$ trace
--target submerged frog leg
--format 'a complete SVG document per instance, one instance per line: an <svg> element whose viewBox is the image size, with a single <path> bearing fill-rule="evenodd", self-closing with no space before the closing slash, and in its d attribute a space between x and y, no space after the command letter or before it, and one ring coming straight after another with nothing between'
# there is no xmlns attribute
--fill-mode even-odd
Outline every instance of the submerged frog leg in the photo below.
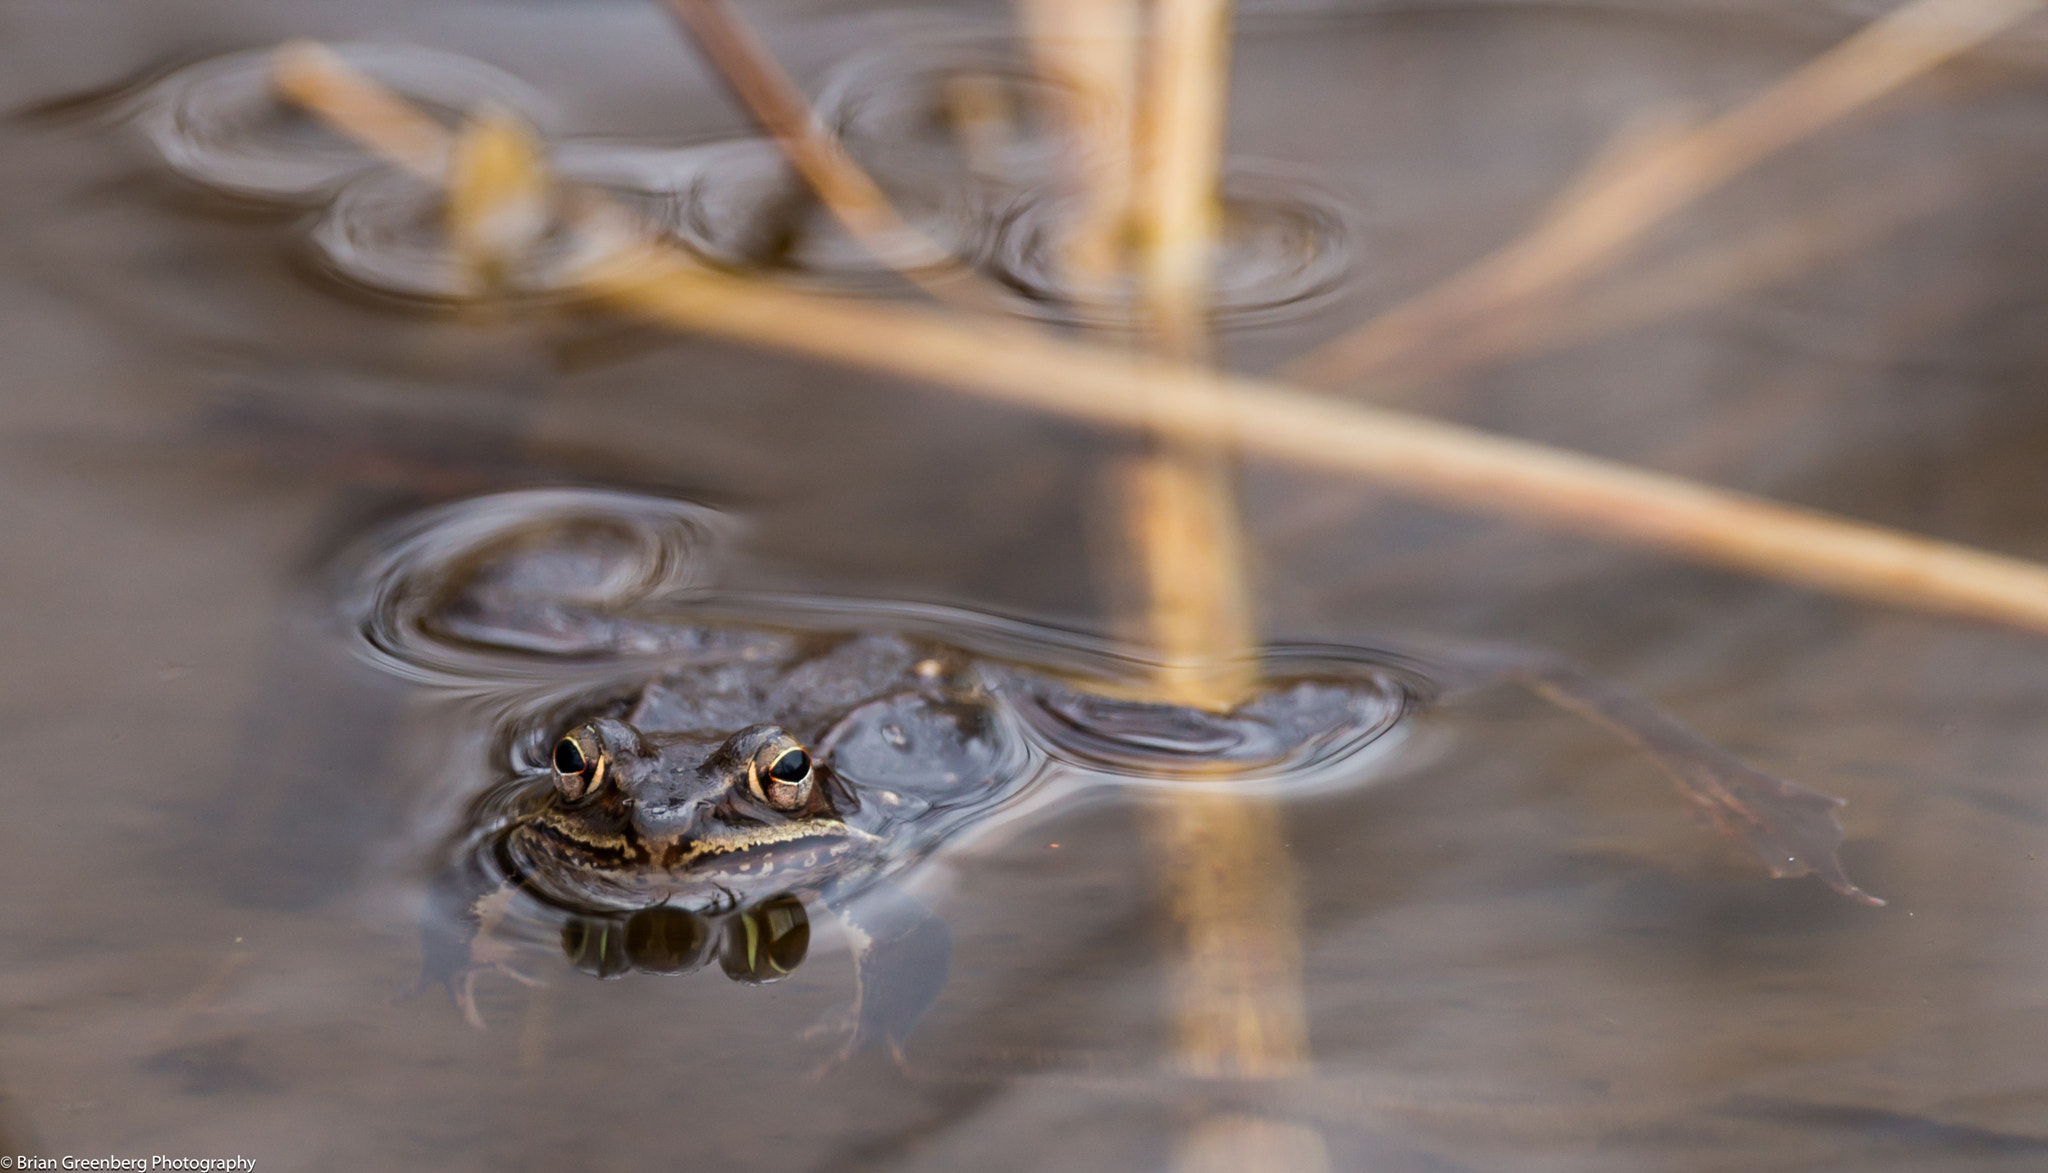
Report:
<svg viewBox="0 0 2048 1173"><path fill-rule="evenodd" d="M468 1024L480 1030L486 1028L474 999L474 981L479 974L494 971L530 987L544 983L512 967L510 950L494 938L491 931L502 921L516 893L518 885L497 880L470 859L443 872L432 885L422 919L422 973L408 998L436 984L444 987Z"/></svg>
<svg viewBox="0 0 2048 1173"><path fill-rule="evenodd" d="M1467 688L1497 681L1515 682L1558 706L1609 729L1641 748L1673 778L1688 805L1717 829L1743 845L1778 879L1813 874L1835 891L1875 906L1886 903L1851 883L1836 857L1845 833L1835 814L1845 800L1804 787L1756 768L1629 691L1560 656L1522 649L1499 649L1451 655L1438 660Z"/></svg>
<svg viewBox="0 0 2048 1173"><path fill-rule="evenodd" d="M850 937L856 969L857 998L844 1019L821 1024L821 1030L849 1032L846 1041L819 1073L873 1044L885 1045L899 1066L905 1063L903 1048L907 1036L937 998L946 981L950 963L951 933L947 925L914 897L887 881L865 884L851 900L827 900Z"/></svg>

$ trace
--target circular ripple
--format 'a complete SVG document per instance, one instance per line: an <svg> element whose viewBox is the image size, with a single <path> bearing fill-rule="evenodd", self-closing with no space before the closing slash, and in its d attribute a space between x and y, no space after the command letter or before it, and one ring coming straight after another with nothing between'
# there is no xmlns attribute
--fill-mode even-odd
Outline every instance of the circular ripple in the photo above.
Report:
<svg viewBox="0 0 2048 1173"><path fill-rule="evenodd" d="M213 58L171 74L143 95L138 123L174 171L196 182L244 198L291 203L318 203L350 177L378 163L375 158L276 93L271 82L272 48ZM328 47L349 63L451 126L468 112L487 107L509 111L540 125L552 122L550 104L525 82L467 57L412 46L339 43Z"/></svg>
<svg viewBox="0 0 2048 1173"><path fill-rule="evenodd" d="M342 606L360 635L363 654L385 670L418 681L465 687L571 676L548 666L575 668L578 661L612 664L622 656L687 653L701 629L591 620L648 601L706 586L731 525L715 510L675 500L608 491L556 489L504 492L426 511L374 536L350 561Z"/></svg>
<svg viewBox="0 0 2048 1173"><path fill-rule="evenodd" d="M1050 758L1118 783L1162 786L1221 785L1267 793L1307 793L1354 784L1371 773L1371 763L1398 740L1404 717L1429 688L1405 668L1367 653L1327 648L1275 648L1265 659L1266 679L1260 690L1234 709L1220 713L1102 693L1028 675L1003 690L1021 722Z"/></svg>
<svg viewBox="0 0 2048 1173"><path fill-rule="evenodd" d="M1356 236L1342 200L1283 168L1238 166L1225 175L1222 231L1211 272L1210 317L1219 326L1258 324L1305 315L1337 294L1351 277L1356 261ZM1026 312L1047 320L1106 327L1129 326L1137 310L1138 287L1128 278L1104 290L1083 292L1066 277L1063 256L1067 229L1078 217L1081 198L1069 190L1049 186L1024 195L1001 217L991 264L994 275L1026 295Z"/></svg>
<svg viewBox="0 0 2048 1173"><path fill-rule="evenodd" d="M323 268L338 278L376 293L408 300L448 302L476 296L475 279L451 245L447 227L447 200L439 187L404 171L384 170L362 175L347 184L314 228L309 241ZM566 200L559 191L544 228L511 262L501 278L507 292L541 300L569 294L575 269L586 257L583 239L564 212ZM676 217L669 198L661 193L607 186L603 177L566 172L560 177L572 183L590 182L646 226L658 231Z"/></svg>
<svg viewBox="0 0 2048 1173"><path fill-rule="evenodd" d="M1087 123L1127 122L1129 113L1040 68L1014 38L979 38L898 46L852 59L828 76L818 103L822 115L849 150L878 174L923 187L947 187L976 182L1017 188L1085 164L1082 149L1106 136L1082 133ZM976 130L975 111L985 116Z"/></svg>
<svg viewBox="0 0 2048 1173"><path fill-rule="evenodd" d="M652 225L708 263L728 270L758 272L840 293L893 288L900 280L862 244L848 235L817 201L771 140L738 139L681 148L655 149L619 144L587 143L565 145L560 164L605 185L662 196L665 219ZM944 267L973 264L986 250L982 208L963 192L943 191L890 191L897 212L953 259Z"/></svg>

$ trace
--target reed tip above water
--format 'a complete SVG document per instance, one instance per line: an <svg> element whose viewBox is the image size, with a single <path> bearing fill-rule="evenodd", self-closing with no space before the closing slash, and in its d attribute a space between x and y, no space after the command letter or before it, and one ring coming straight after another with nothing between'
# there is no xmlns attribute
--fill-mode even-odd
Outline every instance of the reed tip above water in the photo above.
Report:
<svg viewBox="0 0 2048 1173"><path fill-rule="evenodd" d="M503 110L486 109L472 116L461 129L449 153L445 205L450 244L458 264L475 290L487 291L498 286L543 237L553 217L553 182L539 138L524 120Z"/></svg>
<svg viewBox="0 0 2048 1173"><path fill-rule="evenodd" d="M811 107L806 97L727 0L664 0L667 8L750 117L770 136L825 209L876 259L897 272L941 304L976 314L1000 313L1005 298L1000 290L960 264L948 252L901 215L881 186L852 158Z"/></svg>

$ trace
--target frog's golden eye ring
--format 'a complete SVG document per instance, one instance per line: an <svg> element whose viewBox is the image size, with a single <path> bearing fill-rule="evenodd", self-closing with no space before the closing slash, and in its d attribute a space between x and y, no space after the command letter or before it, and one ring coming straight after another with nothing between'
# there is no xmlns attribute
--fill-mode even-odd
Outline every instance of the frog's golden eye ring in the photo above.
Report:
<svg viewBox="0 0 2048 1173"><path fill-rule="evenodd" d="M784 740L766 747L756 758L750 780L756 796L778 811L792 812L804 806L810 799L814 788L813 760L802 746Z"/></svg>
<svg viewBox="0 0 2048 1173"><path fill-rule="evenodd" d="M608 772L609 758L587 726L564 736L556 743L551 756L555 787L562 797L573 802L597 791L602 785Z"/></svg>

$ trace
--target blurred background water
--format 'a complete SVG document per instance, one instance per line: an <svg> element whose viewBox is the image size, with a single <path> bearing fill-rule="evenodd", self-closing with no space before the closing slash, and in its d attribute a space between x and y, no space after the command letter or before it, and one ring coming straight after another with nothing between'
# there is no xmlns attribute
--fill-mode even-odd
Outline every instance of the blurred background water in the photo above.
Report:
<svg viewBox="0 0 2048 1173"><path fill-rule="evenodd" d="M288 210L209 192L171 172L137 125L138 85L178 65L295 36L420 45L485 63L545 96L560 136L682 144L743 136L747 125L653 6L618 2L14 2L0 18L0 199L1 722L8 751L0 1017L0 1146L10 1153L248 1154L263 1168L1163 1169L1187 1120L1240 1102L1320 1129L1338 1169L1404 1170L2021 1170L2048 1162L2048 749L2038 637L1889 610L1390 499L1358 484L1254 462L1243 485L1265 630L1291 638L1516 640L1580 657L1770 768L1848 799L1846 863L1890 908L1863 909L1807 881L1776 883L1684 819L1651 766L1601 732L1509 691L1433 713L1377 784L1290 802L1283 815L1303 885L1313 1076L1252 1087L1164 1074L1166 928L1137 843L1139 795L1053 812L980 841L920 882L956 932L953 981L914 1039L908 1073L875 1059L807 1084L818 1051L796 1036L850 992L851 964L828 943L790 982L758 990L708 979L593 981L541 957L542 987L490 986L482 1034L436 995L398 1002L418 970L417 903L447 787L482 751L476 715L358 665L335 618L325 568L373 522L483 489L570 483L634 487L712 503L746 522L728 585L957 603L1102 628L1086 518L1106 440L1074 425L799 360L564 311L449 312L367 294L317 251L318 206ZM1702 310L1409 392L1411 408L1948 539L2048 558L2042 197L2048 64L2026 30L1732 184L1656 238L1642 265L1938 179L1933 209L1837 261ZM1315 270L1309 287L1224 323L1223 361L1265 371L1511 237L1634 115L1723 109L1837 40L1876 5L1246 4L1235 52L1230 153L1312 215L1277 235ZM746 8L813 94L873 57L1004 34L1006 6L784 2Z"/></svg>

